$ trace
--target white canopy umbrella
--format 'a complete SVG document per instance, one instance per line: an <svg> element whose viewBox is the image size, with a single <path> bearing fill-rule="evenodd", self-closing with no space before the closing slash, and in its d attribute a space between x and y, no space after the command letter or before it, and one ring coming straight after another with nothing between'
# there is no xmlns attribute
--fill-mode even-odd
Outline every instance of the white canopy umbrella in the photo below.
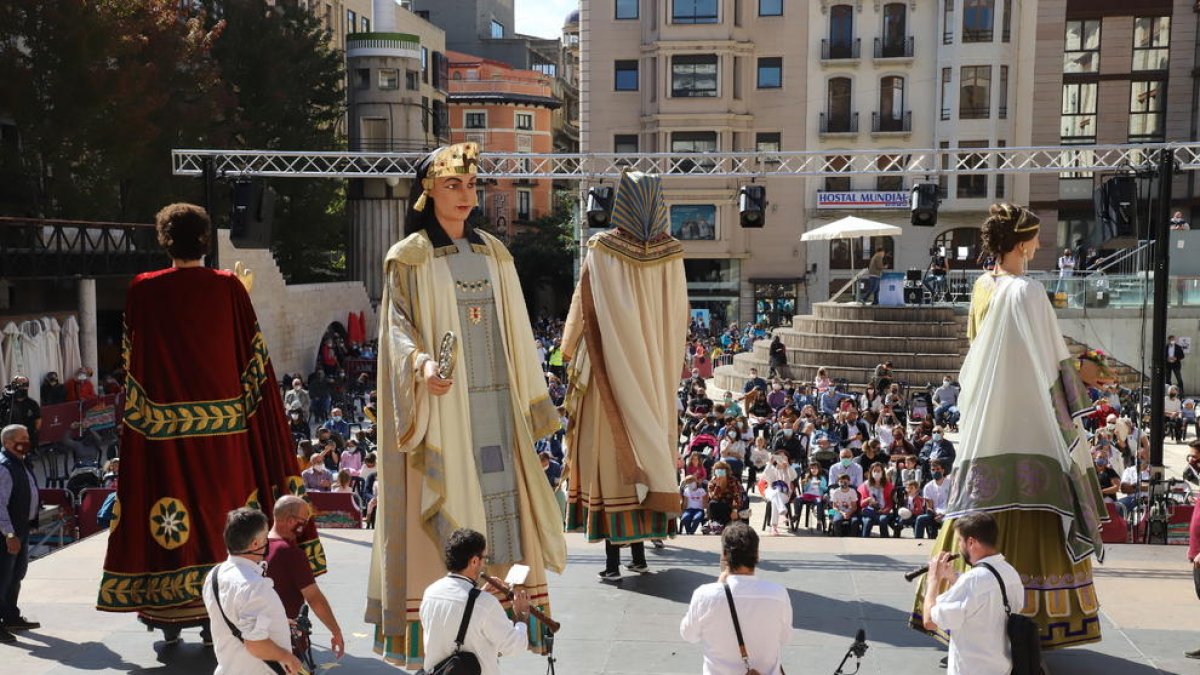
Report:
<svg viewBox="0 0 1200 675"><path fill-rule="evenodd" d="M853 216L848 216L808 232L802 233L801 241L814 241L876 236L900 236L903 231L900 227Z"/></svg>

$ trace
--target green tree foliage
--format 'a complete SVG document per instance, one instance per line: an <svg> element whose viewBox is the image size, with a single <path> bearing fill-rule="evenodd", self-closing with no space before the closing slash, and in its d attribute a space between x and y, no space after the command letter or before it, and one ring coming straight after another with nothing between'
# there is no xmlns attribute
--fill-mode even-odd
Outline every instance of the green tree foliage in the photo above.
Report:
<svg viewBox="0 0 1200 675"><path fill-rule="evenodd" d="M25 216L149 222L161 205L178 200L201 201L201 181L171 176L170 149L207 147L257 149L328 150L342 147L340 128L344 115L342 55L331 48L321 22L294 0L204 0L187 4L173 0L0 0L0 118L10 118L18 132L0 145L0 213ZM337 180L276 180L275 252L286 277L296 282L341 276L345 257L344 193ZM222 223L228 211L226 185L217 183L213 214Z"/></svg>
<svg viewBox="0 0 1200 675"><path fill-rule="evenodd" d="M271 7L263 0L203 0L209 26L226 26L212 51L224 79L236 95L237 104L228 117L228 127L233 131L233 148L279 150L328 150L343 146L340 130L345 111L343 55L331 48L322 22L294 0L281 0ZM292 282L328 280L342 277L345 267L346 235L343 184L338 180L289 178L271 183L278 196L274 215L273 250L283 273Z"/></svg>
<svg viewBox="0 0 1200 675"><path fill-rule="evenodd" d="M186 190L187 181L172 178L169 152L172 147L223 144L222 111L232 100L209 53L221 25L205 29L200 21L181 15L175 1L5 0L0 7L0 112L16 123L18 141L7 143L0 161L0 206L7 214L99 220L148 221L170 196Z"/></svg>
<svg viewBox="0 0 1200 675"><path fill-rule="evenodd" d="M554 194L554 212L537 220L513 237L508 246L514 258L514 262L531 316L536 316L546 309L555 314L569 303L573 291L575 238L573 224L572 193L564 191ZM538 302L539 298L549 298L549 303Z"/></svg>

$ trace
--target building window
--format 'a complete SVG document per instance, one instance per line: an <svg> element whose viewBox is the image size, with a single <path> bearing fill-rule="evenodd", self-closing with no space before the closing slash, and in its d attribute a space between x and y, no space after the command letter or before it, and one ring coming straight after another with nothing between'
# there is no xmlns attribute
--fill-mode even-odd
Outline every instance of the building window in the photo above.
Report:
<svg viewBox="0 0 1200 675"><path fill-rule="evenodd" d="M1137 71L1152 71L1167 70L1169 61L1170 17L1140 17L1135 19L1134 30L1133 55L1133 63L1132 70Z"/></svg>
<svg viewBox="0 0 1200 675"><path fill-rule="evenodd" d="M987 174L958 174L957 179L957 198L984 198L988 197L987 188ZM985 166L986 156L978 153L960 154L959 161L960 165L967 167ZM958 148L987 148L987 141L961 141Z"/></svg>
<svg viewBox="0 0 1200 675"><path fill-rule="evenodd" d="M672 97L716 97L718 93L718 55L679 55L671 58L671 93Z"/></svg>
<svg viewBox="0 0 1200 675"><path fill-rule="evenodd" d="M468 129L487 129L487 115L486 111L469 111L464 113L464 127Z"/></svg>
<svg viewBox="0 0 1200 675"><path fill-rule="evenodd" d="M389 142L389 128L388 121L384 118L365 118L360 118L360 137L358 150L367 151L388 151L392 149Z"/></svg>
<svg viewBox="0 0 1200 675"><path fill-rule="evenodd" d="M370 33L371 29L370 19L367 17L361 17L361 32Z"/></svg>
<svg viewBox="0 0 1200 675"><path fill-rule="evenodd" d="M905 109L905 79L897 75L881 78L880 85L879 108L879 131L904 131Z"/></svg>
<svg viewBox="0 0 1200 675"><path fill-rule="evenodd" d="M346 21L346 33L351 34L357 30L358 18L356 13L352 10L347 10Z"/></svg>
<svg viewBox="0 0 1200 675"><path fill-rule="evenodd" d="M1100 62L1100 48L1101 26L1100 19L1094 20L1070 20L1066 22L1063 73L1086 73L1099 72Z"/></svg>
<svg viewBox="0 0 1200 675"><path fill-rule="evenodd" d="M421 107L420 109L422 121L422 128L425 133L429 132L431 126L430 122L431 118L431 114L430 101L428 97L422 96L421 101Z"/></svg>
<svg viewBox="0 0 1200 675"><path fill-rule="evenodd" d="M687 205L674 205L670 206L671 234L679 240L715 240L717 233L717 210L714 204L689 204Z"/></svg>
<svg viewBox="0 0 1200 675"><path fill-rule="evenodd" d="M864 268L877 250L881 249L885 251L885 259L894 259L894 242L893 237L880 237L841 239L831 240L829 250L829 264L831 270L847 270ZM867 244L864 250L864 240Z"/></svg>
<svg viewBox="0 0 1200 675"><path fill-rule="evenodd" d="M534 63L531 69L535 71L552 78L556 77L557 67L555 63Z"/></svg>
<svg viewBox="0 0 1200 675"><path fill-rule="evenodd" d="M999 88L998 95L999 99L998 114L998 119L1007 119L1008 97L1008 83L1009 67L1002 64L999 68Z"/></svg>
<svg viewBox="0 0 1200 675"><path fill-rule="evenodd" d="M639 86L638 77L638 60L619 60L615 62L614 89L618 91L637 91Z"/></svg>
<svg viewBox="0 0 1200 675"><path fill-rule="evenodd" d="M906 18L907 14L907 8L905 4L899 3L890 3L883 6L883 25L881 50L879 56L886 58L912 56L906 50L907 34Z"/></svg>
<svg viewBox="0 0 1200 675"><path fill-rule="evenodd" d="M946 67L941 70L941 79L940 102L941 111L940 118L943 122L951 119L951 108L950 99L952 92L952 68Z"/></svg>
<svg viewBox="0 0 1200 675"><path fill-rule="evenodd" d="M987 119L990 114L990 100L991 66L964 66L961 70L960 82L959 119Z"/></svg>
<svg viewBox="0 0 1200 675"><path fill-rule="evenodd" d="M493 19L490 24L490 37L493 39L503 39L505 36L505 28L503 24Z"/></svg>
<svg viewBox="0 0 1200 675"><path fill-rule="evenodd" d="M417 91L420 87L420 75L419 71L409 70L406 73L406 89L410 91Z"/></svg>
<svg viewBox="0 0 1200 675"><path fill-rule="evenodd" d="M370 88L370 69L365 68L354 69L354 84L356 89L363 90Z"/></svg>
<svg viewBox="0 0 1200 675"><path fill-rule="evenodd" d="M718 0L672 0L672 23L683 24L711 24L718 23Z"/></svg>
<svg viewBox="0 0 1200 675"><path fill-rule="evenodd" d="M757 88L762 89L782 88L782 57L766 57L758 59L757 68Z"/></svg>
<svg viewBox="0 0 1200 675"><path fill-rule="evenodd" d="M517 211L516 218L520 220L525 220L527 221L531 219L531 191L522 189L516 190L517 200Z"/></svg>
<svg viewBox="0 0 1200 675"><path fill-rule="evenodd" d="M783 16L783 0L758 0L758 15L763 17L768 16Z"/></svg>
<svg viewBox="0 0 1200 675"><path fill-rule="evenodd" d="M619 154L625 154L630 155L637 154L639 150L639 142L638 135L634 134L621 134L614 136L613 143L613 152Z"/></svg>
<svg viewBox="0 0 1200 675"><path fill-rule="evenodd" d="M1002 13L1002 41L1006 43L1011 42L1011 26L1012 0L1002 0L1003 4Z"/></svg>
<svg viewBox="0 0 1200 675"><path fill-rule="evenodd" d="M1163 112L1165 108L1162 92L1165 82L1155 81L1133 81L1131 88L1131 95L1129 133L1129 142L1152 142L1164 140Z"/></svg>
<svg viewBox="0 0 1200 675"><path fill-rule="evenodd" d="M843 192L851 190L852 184L851 176L848 174L841 174L843 175L829 176L825 177L825 191L838 192ZM842 155L836 155L828 158L827 165L830 171L841 171L847 168L850 164L850 158Z"/></svg>
<svg viewBox="0 0 1200 675"><path fill-rule="evenodd" d="M714 153L718 151L718 134L714 132L673 132L671 136L671 153L675 154L708 153ZM675 170L679 172L690 172L698 165L691 160L686 159L678 162ZM705 162L701 161L701 166L706 166Z"/></svg>
<svg viewBox="0 0 1200 675"><path fill-rule="evenodd" d="M428 84L429 82L429 50L425 47L421 47L420 58L420 66L422 82Z"/></svg>
<svg viewBox="0 0 1200 675"><path fill-rule="evenodd" d="M953 44L953 28L955 24L954 19L954 6L955 0L944 0L943 11L943 44L948 45Z"/></svg>
<svg viewBox="0 0 1200 675"><path fill-rule="evenodd" d="M778 132L758 132L755 138L755 150L760 153L769 152L782 152L781 134Z"/></svg>
<svg viewBox="0 0 1200 675"><path fill-rule="evenodd" d="M876 182L876 191L883 191L900 192L904 190L904 175L877 175ZM880 155L875 162L877 171L892 172L902 170L906 164L905 157L897 155L898 156Z"/></svg>
<svg viewBox="0 0 1200 675"><path fill-rule="evenodd" d="M993 41L994 4L995 0L964 0L963 19L963 43L988 42Z"/></svg>
<svg viewBox="0 0 1200 675"><path fill-rule="evenodd" d="M396 69L390 69L384 68L378 70L378 88L381 90L395 90L399 88L399 71Z"/></svg>
<svg viewBox="0 0 1200 675"><path fill-rule="evenodd" d="M533 130L534 115L531 113L516 112L515 115L515 128L519 130L529 131Z"/></svg>
<svg viewBox="0 0 1200 675"><path fill-rule="evenodd" d="M854 29L853 20L854 8L849 5L834 5L830 10L829 59L846 59L854 57Z"/></svg>
<svg viewBox="0 0 1200 675"><path fill-rule="evenodd" d="M639 18L639 0L615 0L615 19L620 20L635 20Z"/></svg>
<svg viewBox="0 0 1200 675"><path fill-rule="evenodd" d="M827 87L827 116L825 128L821 130L830 133L844 133L852 131L853 122L852 101L852 83L850 78L838 77L829 79Z"/></svg>

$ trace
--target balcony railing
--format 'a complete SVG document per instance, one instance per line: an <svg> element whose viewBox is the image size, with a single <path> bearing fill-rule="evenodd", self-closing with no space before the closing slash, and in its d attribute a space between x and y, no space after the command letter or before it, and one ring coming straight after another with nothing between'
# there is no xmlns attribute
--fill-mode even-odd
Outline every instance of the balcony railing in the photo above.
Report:
<svg viewBox="0 0 1200 675"><path fill-rule="evenodd" d="M855 60L860 58L861 44L861 38L856 38L850 42L840 41L832 42L828 39L823 39L821 43L821 60L825 61L836 60Z"/></svg>
<svg viewBox="0 0 1200 675"><path fill-rule="evenodd" d="M960 106L959 119L988 119L990 115L990 107L986 106L973 107L971 106Z"/></svg>
<svg viewBox="0 0 1200 675"><path fill-rule="evenodd" d="M859 128L858 123L859 114L855 112L845 115L841 115L831 116L826 113L822 112L819 117L819 134L853 134L858 133Z"/></svg>
<svg viewBox="0 0 1200 675"><path fill-rule="evenodd" d="M963 32L963 43L981 43L992 42L994 38L994 31L988 27L987 29L965 29Z"/></svg>
<svg viewBox="0 0 1200 675"><path fill-rule="evenodd" d="M912 115L911 111L906 111L899 117L890 114L881 116L878 112L872 112L872 133L907 133L912 131Z"/></svg>
<svg viewBox="0 0 1200 675"><path fill-rule="evenodd" d="M436 143L432 138L426 141L412 139L402 140L366 139L358 140L350 143L350 151L375 152L428 152L436 147Z"/></svg>
<svg viewBox="0 0 1200 675"><path fill-rule="evenodd" d="M451 79L448 83L447 92L456 95L485 94L519 94L535 96L549 97L553 94L549 78L531 79L477 80L464 79L460 80Z"/></svg>
<svg viewBox="0 0 1200 675"><path fill-rule="evenodd" d="M950 108L946 107L941 107L940 120L943 121L949 121L952 116L952 112Z"/></svg>
<svg viewBox="0 0 1200 675"><path fill-rule="evenodd" d="M891 40L885 41L878 37L874 38L874 59L913 59L915 43L914 38L910 36L902 40Z"/></svg>
<svg viewBox="0 0 1200 675"><path fill-rule="evenodd" d="M421 58L421 47L419 35L400 33L369 33L353 33L346 36L347 58L355 58L373 56L377 56L407 58L417 60Z"/></svg>
<svg viewBox="0 0 1200 675"><path fill-rule="evenodd" d="M157 243L155 225L142 224L30 219L3 217L0 221L0 278L18 278L119 277L129 276L163 267L170 261Z"/></svg>

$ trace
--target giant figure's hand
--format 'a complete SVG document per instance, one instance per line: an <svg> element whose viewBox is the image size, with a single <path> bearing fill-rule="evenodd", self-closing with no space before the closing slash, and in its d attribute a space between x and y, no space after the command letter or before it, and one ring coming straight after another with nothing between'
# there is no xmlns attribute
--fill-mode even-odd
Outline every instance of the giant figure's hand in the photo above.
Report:
<svg viewBox="0 0 1200 675"><path fill-rule="evenodd" d="M432 395L441 396L449 392L454 380L441 378L438 374L438 363L434 360L428 360L424 366L424 373L425 383Z"/></svg>

